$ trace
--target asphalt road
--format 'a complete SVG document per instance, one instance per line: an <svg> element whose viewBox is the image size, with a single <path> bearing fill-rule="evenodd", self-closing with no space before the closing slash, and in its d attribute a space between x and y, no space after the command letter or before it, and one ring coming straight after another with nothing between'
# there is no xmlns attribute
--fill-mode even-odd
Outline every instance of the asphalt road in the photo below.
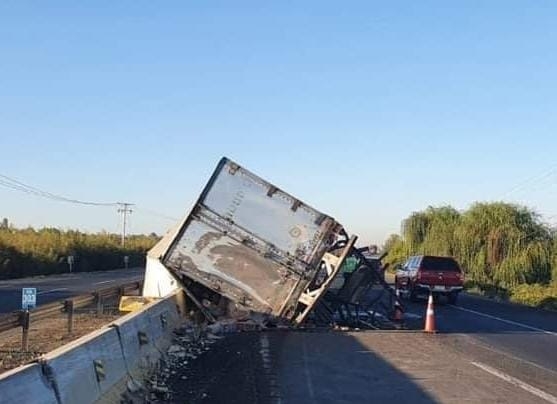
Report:
<svg viewBox="0 0 557 404"><path fill-rule="evenodd" d="M495 402L502 403L557 403L557 313L533 309L463 294L456 305L449 305L441 299L435 307L438 334L431 335L420 332L427 301L415 302L404 301L407 324L415 326L413 331L390 331L342 332L326 331L246 333L233 334L219 341L215 346L182 369L176 371L170 382L175 402L208 403L232 402L285 403L364 403L368 402L415 403ZM81 273L13 280L0 282L0 303L3 312L19 308L22 287L36 287L39 293L38 300L42 304L125 282L143 279L143 268L122 271Z"/></svg>
<svg viewBox="0 0 557 404"><path fill-rule="evenodd" d="M270 335L271 346L279 351L275 364L278 372L277 387L282 403L367 403L371 402L408 403L540 403L545 402L543 395L553 398L557 388L556 379L546 379L539 390L529 381L520 386L499 376L508 374L508 370L498 373L498 361L489 359L482 355L460 352L452 347L453 341L435 335L371 332L356 333L295 333L282 337L282 342Z"/></svg>
<svg viewBox="0 0 557 404"><path fill-rule="evenodd" d="M96 272L76 273L48 276L43 276L0 281L0 313L5 313L21 309L21 289L25 287L33 287L37 288L37 305L40 305L82 294L93 291L143 279L144 273L144 268L132 268L126 270L100 271Z"/></svg>
<svg viewBox="0 0 557 404"><path fill-rule="evenodd" d="M544 311L519 305L497 302L484 298L461 294L457 305L449 305L441 299L435 306L436 324L439 332L445 334L459 334L468 336L471 342L496 350L507 356L521 360L551 371L557 372L557 316L557 312ZM411 303L404 300L407 316L424 318L426 307L426 302Z"/></svg>
<svg viewBox="0 0 557 404"><path fill-rule="evenodd" d="M392 403L557 403L557 373L539 368L497 351L475 346L461 334L444 334L430 335L419 332L381 331L347 332L329 331L273 331L261 333L234 333L218 341L199 357L176 369L165 370L172 375L168 381L173 403L290 403L294 404L387 402Z"/></svg>
<svg viewBox="0 0 557 404"><path fill-rule="evenodd" d="M280 403L364 403L370 402L411 403L557 403L557 313L549 312L462 295L456 307L440 301L435 306L438 334L425 334L420 331L427 302L405 303L408 323L417 324L416 330L347 332L329 331L279 331L263 333L234 334L222 340L213 348L174 375L170 387L175 393L173 402L208 403L233 402Z"/></svg>

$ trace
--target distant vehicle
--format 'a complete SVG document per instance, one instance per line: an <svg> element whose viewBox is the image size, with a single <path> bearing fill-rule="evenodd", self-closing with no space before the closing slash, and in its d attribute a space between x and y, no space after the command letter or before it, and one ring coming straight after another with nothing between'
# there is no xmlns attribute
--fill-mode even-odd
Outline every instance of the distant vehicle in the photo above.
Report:
<svg viewBox="0 0 557 404"><path fill-rule="evenodd" d="M427 256L411 256L402 266L397 269L395 277L395 287L399 289L402 293L414 301L422 294L429 294L430 290L435 295L442 295L448 298L449 303L454 304L457 302L458 295L463 289L464 277L461 269L455 259L451 257Z"/></svg>

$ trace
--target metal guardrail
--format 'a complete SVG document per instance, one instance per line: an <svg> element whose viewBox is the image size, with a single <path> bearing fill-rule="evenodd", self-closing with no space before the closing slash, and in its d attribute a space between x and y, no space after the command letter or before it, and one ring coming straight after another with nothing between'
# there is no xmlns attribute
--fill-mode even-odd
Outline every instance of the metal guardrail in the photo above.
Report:
<svg viewBox="0 0 557 404"><path fill-rule="evenodd" d="M21 325L21 313L22 312L18 311L17 312L13 312L6 315L1 318L0 322L0 332L3 332L17 327Z"/></svg>
<svg viewBox="0 0 557 404"><path fill-rule="evenodd" d="M68 313L68 332L72 333L73 325L73 314L76 309L87 307L93 304L97 304L97 311L101 313L103 301L107 299L120 297L134 291L141 289L143 281L132 282L98 290L87 294L80 295L67 299L43 305L29 311L19 310L0 316L0 332L4 332L15 328L22 327L24 333L23 338L22 349L26 351L26 336L31 322L40 320L51 317L57 314L64 313Z"/></svg>

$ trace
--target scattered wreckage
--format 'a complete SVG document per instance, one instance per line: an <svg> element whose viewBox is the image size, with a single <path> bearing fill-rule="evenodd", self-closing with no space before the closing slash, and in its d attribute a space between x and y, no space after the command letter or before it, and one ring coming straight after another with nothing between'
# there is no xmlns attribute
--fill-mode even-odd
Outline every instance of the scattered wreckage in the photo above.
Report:
<svg viewBox="0 0 557 404"><path fill-rule="evenodd" d="M320 326L343 326L365 328L381 327L389 316L396 296L383 279L384 268L379 257L370 258L365 249L355 247L357 236L350 237L342 225L329 216L313 208L227 158L222 158L189 215L160 241L148 254L143 295L151 297L161 297L180 287L209 323L228 321L295 327L315 325ZM353 271L345 271L347 258L356 263Z"/></svg>

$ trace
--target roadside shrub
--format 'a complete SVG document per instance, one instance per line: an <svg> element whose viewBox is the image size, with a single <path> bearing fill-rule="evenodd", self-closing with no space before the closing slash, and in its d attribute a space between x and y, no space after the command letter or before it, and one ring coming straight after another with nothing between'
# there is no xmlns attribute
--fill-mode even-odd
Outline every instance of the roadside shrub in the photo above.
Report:
<svg viewBox="0 0 557 404"><path fill-rule="evenodd" d="M538 284L523 284L513 288L509 299L514 302L527 305L546 309L557 310L557 285L550 286Z"/></svg>
<svg viewBox="0 0 557 404"><path fill-rule="evenodd" d="M132 235L127 238L125 247L120 246L120 238L117 234L101 233L85 233L73 230L66 231L50 228L45 228L38 230L31 228L22 229L10 228L0 228L0 279L4 279L69 272L67 257L71 255L74 259L73 271L78 272L115 269L124 267L124 256L129 256L129 267L144 265L146 252L160 239L155 235Z"/></svg>
<svg viewBox="0 0 557 404"><path fill-rule="evenodd" d="M503 288L494 286L493 284L485 283L480 283L473 281L467 280L464 284L464 289L469 293L504 300L508 300L510 295L510 290Z"/></svg>

